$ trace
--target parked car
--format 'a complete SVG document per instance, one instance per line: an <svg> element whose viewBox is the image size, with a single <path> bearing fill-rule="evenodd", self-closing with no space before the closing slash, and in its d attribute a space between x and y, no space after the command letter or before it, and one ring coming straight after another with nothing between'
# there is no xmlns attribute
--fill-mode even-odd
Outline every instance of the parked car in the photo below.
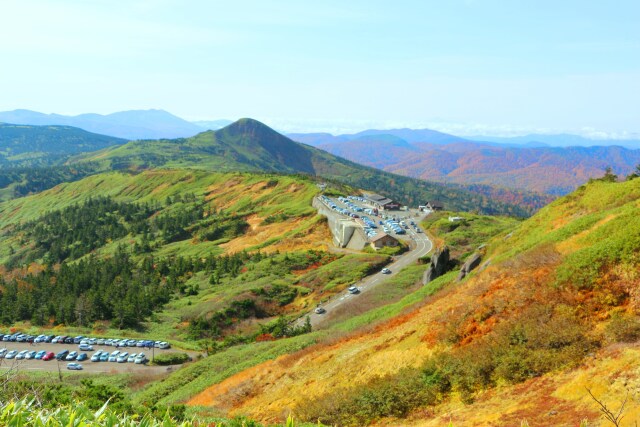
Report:
<svg viewBox="0 0 640 427"><path fill-rule="evenodd" d="M6 356L7 350L6 348L2 348L1 350L0 348L0 358L4 358L5 354Z"/></svg>
<svg viewBox="0 0 640 427"><path fill-rule="evenodd" d="M69 351L68 350L64 350L60 352L55 356L57 360L63 360L69 353Z"/></svg>
<svg viewBox="0 0 640 427"><path fill-rule="evenodd" d="M97 350L92 356L90 360L92 361L90 362L99 362L100 360L100 358L103 352L102 350Z"/></svg>
<svg viewBox="0 0 640 427"><path fill-rule="evenodd" d="M129 354L128 352L123 352L117 356L116 362L119 363L126 363L128 358Z"/></svg>
<svg viewBox="0 0 640 427"><path fill-rule="evenodd" d="M66 361L72 361L76 359L78 355L78 353L77 351L73 351L69 353L68 354L65 358Z"/></svg>
<svg viewBox="0 0 640 427"><path fill-rule="evenodd" d="M79 362L84 361L88 359L88 357L87 353L80 353L75 360Z"/></svg>
<svg viewBox="0 0 640 427"><path fill-rule="evenodd" d="M28 350L21 350L15 357L15 359L20 360L25 359L26 356L28 352Z"/></svg>
<svg viewBox="0 0 640 427"><path fill-rule="evenodd" d="M171 348L170 344L166 342L160 342L158 346L158 348L163 349L167 349Z"/></svg>
<svg viewBox="0 0 640 427"><path fill-rule="evenodd" d="M37 353L36 351L28 351L25 356L25 359L32 360L30 359L34 359Z"/></svg>
<svg viewBox="0 0 640 427"><path fill-rule="evenodd" d="M116 362L119 354L120 354L120 351L116 350L112 352L108 358L108 361L111 362Z"/></svg>
<svg viewBox="0 0 640 427"><path fill-rule="evenodd" d="M142 364L146 362L147 361L146 356L144 353L139 353L136 357L134 363L137 364Z"/></svg>
<svg viewBox="0 0 640 427"><path fill-rule="evenodd" d="M47 352L42 358L43 361L47 361L51 360L55 358L55 353L53 352Z"/></svg>
<svg viewBox="0 0 640 427"><path fill-rule="evenodd" d="M40 350L42 351L38 351L34 357L34 359L41 360L42 360L47 353L45 350Z"/></svg>
<svg viewBox="0 0 640 427"><path fill-rule="evenodd" d="M14 359L18 353L18 351L16 350L11 350L5 355L5 359Z"/></svg>
<svg viewBox="0 0 640 427"><path fill-rule="evenodd" d="M67 369L70 370L82 370L83 368L81 364L79 363L72 362L67 364Z"/></svg>
<svg viewBox="0 0 640 427"><path fill-rule="evenodd" d="M133 353L129 355L127 359L127 363L131 363L135 362L136 356L137 358L137 353Z"/></svg>
<svg viewBox="0 0 640 427"><path fill-rule="evenodd" d="M82 351L93 351L93 347L87 343L83 344L80 344L79 346L79 350Z"/></svg>
<svg viewBox="0 0 640 427"><path fill-rule="evenodd" d="M109 357L110 357L110 353L106 351L104 351L100 356L99 362L104 362L108 361Z"/></svg>

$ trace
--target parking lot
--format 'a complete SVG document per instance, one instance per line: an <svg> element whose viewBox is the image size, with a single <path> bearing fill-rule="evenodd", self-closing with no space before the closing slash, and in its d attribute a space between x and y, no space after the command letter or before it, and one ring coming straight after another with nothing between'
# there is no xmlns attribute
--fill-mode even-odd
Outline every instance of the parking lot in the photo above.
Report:
<svg viewBox="0 0 640 427"><path fill-rule="evenodd" d="M108 362L90 362L91 357L97 350L103 350L111 353L116 350L123 352L134 353L144 352L149 361L154 357L164 353L176 351L170 349L127 347L116 348L112 346L93 346L94 351L80 352L78 344L64 344L17 342L0 342L0 349L7 348L7 353L14 350L19 352L25 350L38 352L42 350L55 353L56 355L64 350L86 353L89 359L80 362L54 359L48 361L32 359L10 359L0 358L0 369L15 369L21 371L67 371L67 364L71 362L79 363L83 366L80 372L101 373L119 373L130 372L163 373L177 368L179 366L151 366L144 364Z"/></svg>
<svg viewBox="0 0 640 427"><path fill-rule="evenodd" d="M368 239L371 239L382 232L404 240L411 240L411 233L406 233L410 229L417 233L423 232L419 227L417 219L420 213L409 210L407 211L380 211L371 207L365 203L363 198L355 196L332 198L325 196L321 196L320 199L326 206L337 214L347 218L352 218L361 225Z"/></svg>

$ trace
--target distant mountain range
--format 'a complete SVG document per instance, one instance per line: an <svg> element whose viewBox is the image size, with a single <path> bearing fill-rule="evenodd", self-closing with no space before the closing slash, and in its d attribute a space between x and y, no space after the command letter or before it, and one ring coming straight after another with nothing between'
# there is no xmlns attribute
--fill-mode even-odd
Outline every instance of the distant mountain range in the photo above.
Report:
<svg viewBox="0 0 640 427"><path fill-rule="evenodd" d="M465 138L428 129L401 129L371 129L352 134L333 135L326 133L300 133L287 135L293 140L315 147L360 164L411 177L450 183L497 186L557 195L565 194L590 178L600 176L606 166L611 166L616 173L628 174L640 160L638 152L611 145L617 143L626 147L640 146L640 140L593 140L574 135L532 135L506 138L481 136ZM133 140L153 140L156 145L161 144L155 140L193 137L208 129L218 131L232 124L229 120L200 121L191 123L162 110L137 110L120 112L107 115L87 114L72 116L38 113L26 109L0 113L0 122L29 125L72 126L91 132ZM207 148L221 154L222 162L207 156L207 162L222 170L237 169L239 164L246 168L286 172L292 171L310 173L315 166L278 164L280 160L290 158L300 151L298 147L288 147L293 151L279 158L266 158L253 151L256 147L227 145ZM118 157L121 162L137 162L141 165L158 163L149 159L172 157L170 165L192 164L195 159L183 157L184 152L171 156L176 144L167 142L166 152L158 150L136 154L130 161L123 156ZM124 141L108 140L100 141L94 136L90 144L81 143L65 154L75 154L120 144ZM194 140L188 140L181 150L203 139L201 135ZM23 148L25 152L36 151L52 154L41 146L37 149ZM121 152L128 152L131 147L122 147ZM5 150L4 158L14 155ZM312 157L317 160L321 155L316 153Z"/></svg>
<svg viewBox="0 0 640 427"><path fill-rule="evenodd" d="M83 114L75 116L68 116L56 114L45 114L28 110L14 110L0 113L0 122L15 124L40 125L63 125L77 127L87 131L131 140L142 139L174 138L192 136L200 132L204 129L196 124L189 122L162 110L136 110L119 112L107 115L93 114Z"/></svg>
<svg viewBox="0 0 640 427"><path fill-rule="evenodd" d="M633 149L640 149L640 139L592 139L570 134L529 134L531 135L508 137L480 136L467 137L468 140L483 142L490 142L518 146L540 147L540 146L563 147L581 147L604 146L611 146L615 145Z"/></svg>
<svg viewBox="0 0 640 427"><path fill-rule="evenodd" d="M541 192L556 196L568 193L591 178L602 176L606 167L610 166L615 173L622 175L630 173L640 161L640 150L633 150L619 146L581 146L551 147L528 137L495 139L497 141L473 141L445 134L413 130L401 129L373 131L349 135L303 134L290 135L293 139L315 146L352 161L402 175L435 181L464 184L480 184ZM592 141L568 134L564 140L560 137L537 138L549 142L564 143ZM431 134L434 140L428 140Z"/></svg>
<svg viewBox="0 0 640 427"><path fill-rule="evenodd" d="M170 140L155 140L133 141L124 145L78 156L70 160L70 164L89 162L100 166L102 170L143 169L163 167L180 168L193 168L217 171L259 171L289 173L303 173L341 182L359 188L369 189L391 197L399 197L401 202L414 205L430 200L441 200L451 209L484 211L525 215L549 202L550 198L533 193L518 191L497 192L487 186L475 186L471 189L461 185L448 186L392 174L358 164L313 147L295 142L256 120L241 119L217 131L206 131L193 137Z"/></svg>

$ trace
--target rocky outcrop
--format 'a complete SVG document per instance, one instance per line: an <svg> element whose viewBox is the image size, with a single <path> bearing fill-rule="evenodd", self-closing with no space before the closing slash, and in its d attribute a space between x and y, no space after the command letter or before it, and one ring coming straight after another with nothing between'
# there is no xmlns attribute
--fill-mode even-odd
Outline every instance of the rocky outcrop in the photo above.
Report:
<svg viewBox="0 0 640 427"><path fill-rule="evenodd" d="M423 284L426 284L430 282L447 272L450 259L449 248L446 246L435 250L431 258L431 262L429 268L425 272L423 276Z"/></svg>
<svg viewBox="0 0 640 427"><path fill-rule="evenodd" d="M470 272L474 269L479 266L482 259L481 253L476 252L467 258L467 259L461 268L457 280L460 281Z"/></svg>

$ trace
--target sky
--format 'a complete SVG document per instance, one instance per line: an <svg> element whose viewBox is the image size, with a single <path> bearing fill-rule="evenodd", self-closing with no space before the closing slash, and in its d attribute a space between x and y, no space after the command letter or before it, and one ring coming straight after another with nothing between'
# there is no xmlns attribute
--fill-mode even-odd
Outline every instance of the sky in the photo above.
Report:
<svg viewBox="0 0 640 427"><path fill-rule="evenodd" d="M429 127L462 135L495 135L566 132L603 137L638 137L640 130L640 1L634 0L485 0L385 0L197 1L181 0L3 0L0 15L0 111L22 108L57 114L108 113L122 110L160 108L189 120L235 119L249 116L288 131L355 131L367 128Z"/></svg>

